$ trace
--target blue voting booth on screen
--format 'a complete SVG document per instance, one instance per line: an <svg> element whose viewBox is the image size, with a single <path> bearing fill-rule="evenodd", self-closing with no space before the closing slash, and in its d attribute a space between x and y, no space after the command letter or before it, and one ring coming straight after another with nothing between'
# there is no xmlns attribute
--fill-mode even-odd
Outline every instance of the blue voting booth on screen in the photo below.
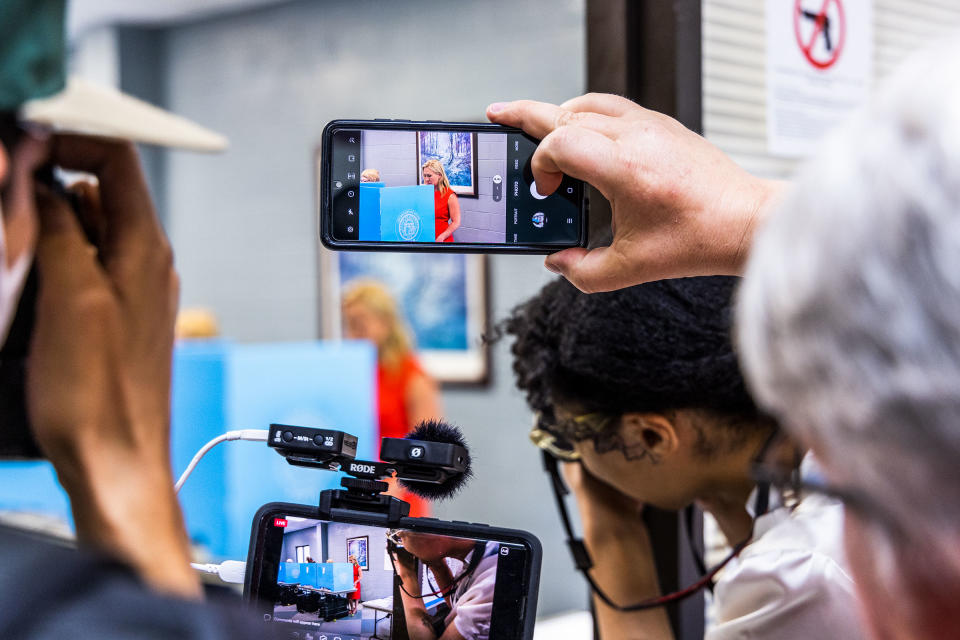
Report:
<svg viewBox="0 0 960 640"><path fill-rule="evenodd" d="M208 441L229 429L267 429L272 422L331 428L345 431L359 437L357 457L371 459L380 452L376 439L375 350L364 342L315 342L248 344L212 341L178 344L174 354L172 417L172 452L174 477L178 477L197 451ZM220 444L205 456L179 493L188 531L193 544L207 548L214 557L241 559L246 556L253 515L263 503L281 501L316 505L320 490L339 487L339 474L291 466L263 442L234 442ZM27 512L69 522L69 504L50 465L44 462L0 462L0 511Z"/></svg>
<svg viewBox="0 0 960 640"><path fill-rule="evenodd" d="M304 563L280 562L277 583L294 584L337 592L354 591L353 566L350 562L325 563Z"/></svg>
<svg viewBox="0 0 960 640"><path fill-rule="evenodd" d="M434 186L428 185L386 187L381 183L361 183L360 190L359 240L421 242L431 242L435 241Z"/></svg>

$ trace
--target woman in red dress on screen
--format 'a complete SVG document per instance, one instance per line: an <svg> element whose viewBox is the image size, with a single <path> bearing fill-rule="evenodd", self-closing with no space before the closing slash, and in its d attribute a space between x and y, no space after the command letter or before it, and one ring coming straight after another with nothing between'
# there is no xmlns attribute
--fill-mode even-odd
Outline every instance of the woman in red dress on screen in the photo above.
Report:
<svg viewBox="0 0 960 640"><path fill-rule="evenodd" d="M409 337L394 299L382 284L371 280L356 282L348 286L342 298L342 307L344 334L347 338L369 340L376 346L378 355L377 381L379 436L402 438L422 420L443 418L437 385L422 369L412 350ZM417 517L429 515L429 503L391 483L391 489L388 493L407 501L411 506L410 516Z"/></svg>
<svg viewBox="0 0 960 640"><path fill-rule="evenodd" d="M437 242L454 242L453 234L460 225L461 221L459 202L457 196L453 191L441 163L435 159L430 159L422 165L423 184L430 184L434 186L435 211L435 233Z"/></svg>
<svg viewBox="0 0 960 640"><path fill-rule="evenodd" d="M356 615L358 604L361 598L361 580L362 570L355 555L349 555L348 560L353 566L353 578L355 590L348 595L348 610L350 615Z"/></svg>

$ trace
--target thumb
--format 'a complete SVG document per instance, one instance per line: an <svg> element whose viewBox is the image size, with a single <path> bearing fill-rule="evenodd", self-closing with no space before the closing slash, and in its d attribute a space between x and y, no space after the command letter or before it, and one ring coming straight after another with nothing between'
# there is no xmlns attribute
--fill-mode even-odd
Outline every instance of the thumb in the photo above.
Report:
<svg viewBox="0 0 960 640"><path fill-rule="evenodd" d="M609 291L629 286L632 282L628 276L628 271L619 254L610 247L600 247L589 250L581 248L571 248L549 255L545 260L545 268L562 275L577 288L586 293Z"/></svg>

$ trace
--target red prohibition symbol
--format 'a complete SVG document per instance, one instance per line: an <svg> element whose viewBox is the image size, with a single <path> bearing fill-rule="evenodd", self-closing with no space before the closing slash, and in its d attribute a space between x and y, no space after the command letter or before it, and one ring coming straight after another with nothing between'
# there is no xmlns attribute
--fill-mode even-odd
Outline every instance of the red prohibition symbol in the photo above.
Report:
<svg viewBox="0 0 960 640"><path fill-rule="evenodd" d="M846 26L842 0L808 0L805 8L803 0L795 0L793 18L796 41L807 61L817 69L825 70L832 66L838 59L844 47ZM804 29L803 26L812 24L812 29Z"/></svg>

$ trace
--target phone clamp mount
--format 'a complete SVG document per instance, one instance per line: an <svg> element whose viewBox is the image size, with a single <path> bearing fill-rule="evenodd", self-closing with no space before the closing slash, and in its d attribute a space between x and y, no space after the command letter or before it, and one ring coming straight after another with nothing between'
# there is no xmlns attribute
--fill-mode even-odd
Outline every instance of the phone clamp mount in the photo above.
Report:
<svg viewBox="0 0 960 640"><path fill-rule="evenodd" d="M394 478L414 489L419 485L443 485L469 473L469 455L464 447L453 443L403 438L381 438L380 461L356 460L357 437L341 431L271 423L267 443L293 465L344 473L351 477L341 478L342 489L328 489L320 492L318 507L320 517L329 521L332 509L345 509L386 515L388 524L395 525L410 512L410 503L385 494L390 485L382 479Z"/></svg>

